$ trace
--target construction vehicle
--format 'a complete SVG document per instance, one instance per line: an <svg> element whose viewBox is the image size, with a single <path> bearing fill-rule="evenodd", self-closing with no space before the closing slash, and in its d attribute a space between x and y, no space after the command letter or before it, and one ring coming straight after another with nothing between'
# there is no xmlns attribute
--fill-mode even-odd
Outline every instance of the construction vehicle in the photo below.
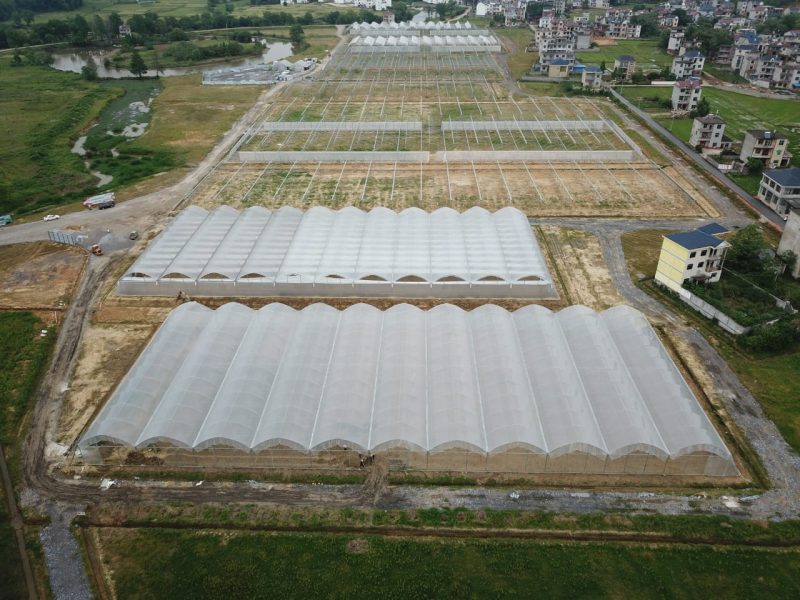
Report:
<svg viewBox="0 0 800 600"><path fill-rule="evenodd" d="M87 209L91 210L95 208L102 210L115 206L115 193L113 192L106 193L90 197L85 200L83 204Z"/></svg>
<svg viewBox="0 0 800 600"><path fill-rule="evenodd" d="M101 256L103 253L101 248L99 244L95 244L91 246L90 250L93 255L97 256Z"/></svg>

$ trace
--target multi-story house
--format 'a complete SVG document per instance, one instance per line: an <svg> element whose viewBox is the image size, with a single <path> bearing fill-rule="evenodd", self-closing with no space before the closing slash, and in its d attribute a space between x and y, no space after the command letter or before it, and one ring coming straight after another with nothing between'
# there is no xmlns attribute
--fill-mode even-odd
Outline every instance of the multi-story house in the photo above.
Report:
<svg viewBox="0 0 800 600"><path fill-rule="evenodd" d="M713 114L709 114L702 117L696 117L693 122L689 143L694 148L700 147L701 151L705 154L719 154L732 146L732 141L724 135L725 125L725 121L717 115Z"/></svg>
<svg viewBox="0 0 800 600"><path fill-rule="evenodd" d="M752 158L760 160L766 167L772 169L787 166L792 156L788 151L788 138L780 132L764 130L748 130L745 135L740 154L740 160L746 162Z"/></svg>
<svg viewBox="0 0 800 600"><path fill-rule="evenodd" d="M664 236L654 279L659 283L673 290L679 290L686 281L711 283L720 280L725 256L730 244L720 238L729 231L718 223L711 223L692 231L676 233Z"/></svg>
<svg viewBox="0 0 800 600"><path fill-rule="evenodd" d="M587 66L581 74L581 83L584 88L595 89L601 88L603 83L602 76L603 75L599 67L591 66Z"/></svg>
<svg viewBox="0 0 800 600"><path fill-rule="evenodd" d="M575 57L576 43L575 37L571 32L560 33L551 30L549 31L540 31L538 35L539 65L539 70L546 71L553 60L566 60L570 66L574 65L576 61Z"/></svg>
<svg viewBox="0 0 800 600"><path fill-rule="evenodd" d="M763 172L758 193L756 197L784 218L788 218L789 212L793 209L800 209L800 166L782 169L771 169Z"/></svg>
<svg viewBox="0 0 800 600"><path fill-rule="evenodd" d="M694 77L690 77L673 83L673 90L671 99L672 103L672 110L679 112L690 112L696 109L701 96L701 79Z"/></svg>
<svg viewBox="0 0 800 600"><path fill-rule="evenodd" d="M800 63L796 62L786 62L775 66L772 81L772 85L776 88L800 90Z"/></svg>
<svg viewBox="0 0 800 600"><path fill-rule="evenodd" d="M690 50L682 55L674 58L672 62L671 72L675 75L677 79L683 79L687 77L698 77L702 75L705 62L705 56L700 52L696 50Z"/></svg>
<svg viewBox="0 0 800 600"><path fill-rule="evenodd" d="M614 59L614 69L619 71L623 79L627 80L631 79L636 69L636 62L634 57L630 55L621 55Z"/></svg>
<svg viewBox="0 0 800 600"><path fill-rule="evenodd" d="M679 54L680 49L684 46L685 42L685 32L675 30L670 32L667 47L667 52L671 54Z"/></svg>

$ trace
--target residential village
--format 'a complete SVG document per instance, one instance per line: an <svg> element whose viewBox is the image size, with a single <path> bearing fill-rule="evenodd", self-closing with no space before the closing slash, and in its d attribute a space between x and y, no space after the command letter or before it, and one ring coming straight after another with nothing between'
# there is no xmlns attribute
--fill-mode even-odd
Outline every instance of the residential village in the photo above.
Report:
<svg viewBox="0 0 800 600"><path fill-rule="evenodd" d="M735 84L744 93L793 95L800 91L800 29L794 28L781 32L764 26L796 25L800 5L777 7L749 0L735 2L678 0L633 8L610 7L609 0L556 1L541 7L541 16L530 24L534 35L527 50L537 54L531 69L531 76L579 83L584 92L602 93L612 85L624 95L626 86L646 86L669 89L668 98L660 94L662 108L669 111L670 126L678 119L691 119L691 129L686 130L689 145L704 156L721 171L751 177L761 175L761 180L751 182L752 194L787 220L792 208L800 209L800 167L793 165L789 138L785 132L766 128L745 130L738 140L726 133L726 122L703 97L704 84ZM622 41L644 40L645 35L659 40L659 47L669 56L670 64L637 61L637 57L621 52L596 64L588 64L592 51L600 51L604 57ZM509 2L479 6L478 10L490 15ZM597 9L605 9L605 13L592 15ZM518 9L523 3L511 3Z"/></svg>

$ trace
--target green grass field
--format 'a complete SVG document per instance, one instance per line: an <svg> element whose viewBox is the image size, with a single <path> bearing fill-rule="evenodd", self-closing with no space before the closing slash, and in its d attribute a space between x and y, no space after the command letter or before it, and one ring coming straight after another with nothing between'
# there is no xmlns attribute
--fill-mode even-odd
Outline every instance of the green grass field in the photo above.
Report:
<svg viewBox="0 0 800 600"><path fill-rule="evenodd" d="M0 57L0 129L7 132L6 142L0 148L0 213L15 211L19 214L34 212L73 202L96 191L97 179L88 172L80 157L70 152L73 142L98 118L102 124L92 135L100 134L106 125L111 129L120 129L125 126L114 116L118 108L128 105L159 83L143 81L87 82L77 75L34 66L10 67L10 57ZM213 146L224 132L252 105L263 88L258 86L202 86L199 75L161 78L162 91L151 104L150 124L145 135L132 141L123 141L118 148L122 154L117 160L110 156L110 147L104 142L98 145L103 152L94 157L93 168L116 176L111 187L119 192L119 185L133 183L145 177L179 166L197 164Z"/></svg>
<svg viewBox="0 0 800 600"><path fill-rule="evenodd" d="M751 598L755 597L790 598L800 595L800 584L796 577L800 564L798 551L769 551L757 549L643 545L560 543L488 540L403 539L379 537L318 534L277 534L203 530L199 531L104 529L100 531L102 553L113 577L117 597L124 598L362 598L457 598L518 597L569 598Z"/></svg>
<svg viewBox="0 0 800 600"><path fill-rule="evenodd" d="M21 444L27 430L26 418L30 407L34 389L43 371L55 338L55 330L50 327L48 337L42 338L39 334L45 325L30 312L0 312L0 442L7 460L12 480L15 485L20 479ZM5 493L0 482L0 554L0 598L25 598L25 585L15 538L9 519Z"/></svg>
<svg viewBox="0 0 800 600"><path fill-rule="evenodd" d="M800 379L796 376L800 371L800 351L791 352L775 356L751 357L734 347L723 336L716 336L715 344L719 351L740 379L762 405L768 417L774 422L789 445L800 453ZM636 232L630 232L623 235L623 249L634 279L639 272L652 277L655 271L664 231L647 230ZM686 314L700 321L700 317L687 308ZM708 336L712 329L704 328L704 332Z"/></svg>
<svg viewBox="0 0 800 600"><path fill-rule="evenodd" d="M792 164L800 166L800 104L794 99L778 99L755 97L705 86L703 90L703 97L708 99L712 112L719 114L726 122L725 134L736 142L741 142L747 129L777 129L789 137L790 151L794 153ZM659 107L650 98L667 99L671 97L671 87L633 86L624 86L620 91L624 96L644 109L654 112L667 113L668 109ZM692 119L678 119L660 118L659 122L688 143L691 130Z"/></svg>
<svg viewBox="0 0 800 600"><path fill-rule="evenodd" d="M47 67L33 66L12 67L10 55L0 58L0 130L4 132L4 142L0 147L0 213L30 210L56 202L57 198L69 193L80 194L83 190L90 191L97 180L87 172L80 158L70 152L72 144L86 125L100 113L104 105L119 94L109 87L84 81L79 75L59 72Z"/></svg>
<svg viewBox="0 0 800 600"><path fill-rule="evenodd" d="M514 51L506 55L509 71L513 79L517 79L529 72L537 54L525 52L526 47L534 38L532 31L526 27L509 27L507 28L499 28L492 30L507 47L513 47Z"/></svg>
<svg viewBox="0 0 800 600"><path fill-rule="evenodd" d="M576 57L578 61L584 64L599 65L604 60L608 69L613 69L614 59L621 55L633 55L637 63L637 68L651 67L656 66L660 68L671 64L673 58L658 46L658 40L648 39L635 39L633 40L617 40L616 45L604 46L589 50L577 52Z"/></svg>

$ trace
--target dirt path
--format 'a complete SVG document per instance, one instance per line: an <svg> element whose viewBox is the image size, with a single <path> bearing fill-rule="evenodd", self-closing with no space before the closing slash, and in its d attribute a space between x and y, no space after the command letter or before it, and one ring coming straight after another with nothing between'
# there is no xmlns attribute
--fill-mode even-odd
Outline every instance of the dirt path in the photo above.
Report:
<svg viewBox="0 0 800 600"><path fill-rule="evenodd" d="M10 476L2 447L0 447L0 473L2 476L2 486L5 492L10 518L10 522L14 532L29 598L35 600L38 598L35 582L24 538L24 524L18 509L15 497L14 490Z"/></svg>

